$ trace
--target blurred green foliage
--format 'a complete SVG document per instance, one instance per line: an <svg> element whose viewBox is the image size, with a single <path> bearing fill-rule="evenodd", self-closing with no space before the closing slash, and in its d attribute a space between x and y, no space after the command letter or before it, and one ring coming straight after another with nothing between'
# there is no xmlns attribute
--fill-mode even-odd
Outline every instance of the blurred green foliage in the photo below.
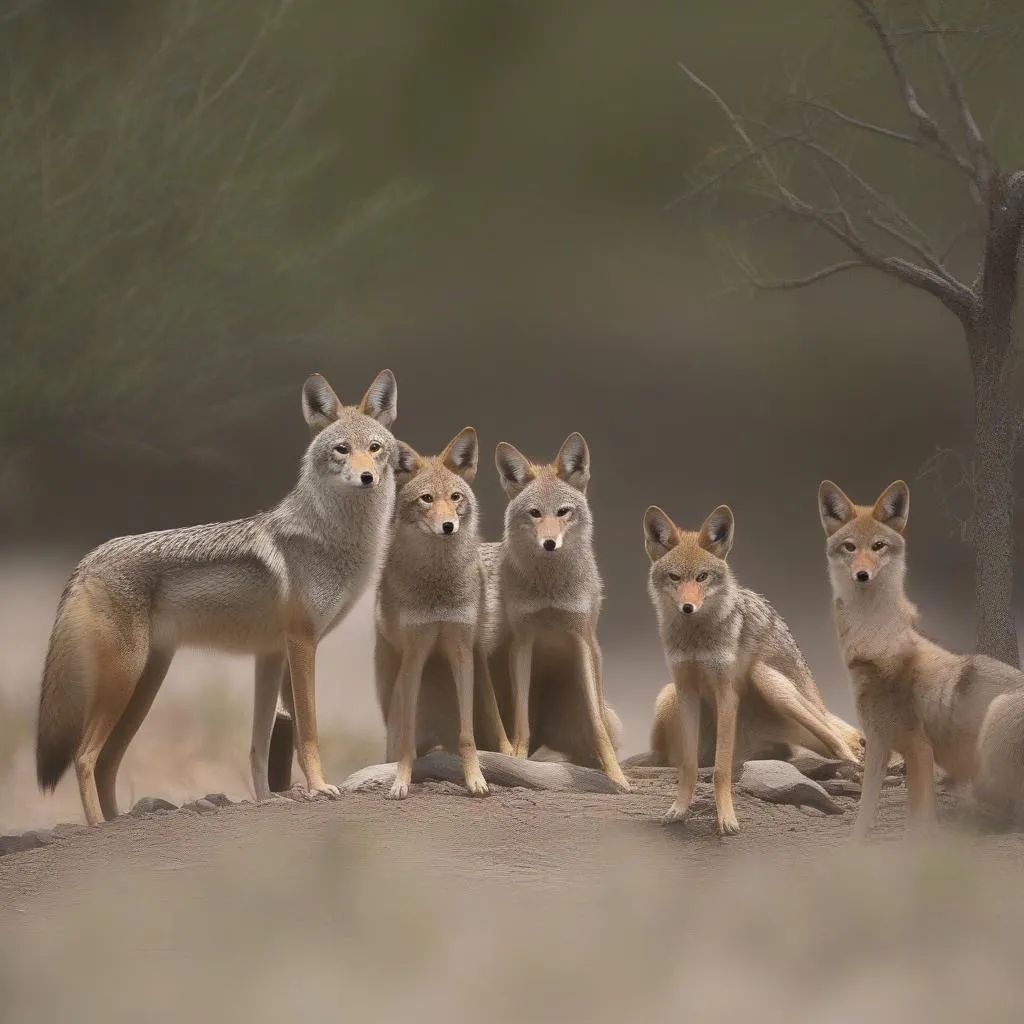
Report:
<svg viewBox="0 0 1024 1024"><path fill-rule="evenodd" d="M407 293L429 292L441 276L528 315L527 286L544 281L544 300L579 306L579 272L600 236L591 226L632 219L655 253L670 236L681 257L712 275L723 267L706 261L710 238L758 208L740 179L676 209L668 203L727 159L732 141L719 113L678 70L683 59L739 109L771 120L780 97L806 87L854 114L904 128L902 110L883 60L847 0L735 0L728 4L606 0L381 0L0 0L0 479L13 458L59 437L86 444L191 446L264 411L270 393L298 383L274 371L296 352L350 351L373 331L348 329L353 315L393 313ZM1020 161L1024 145L1014 104L1023 89L1018 0L945 0L946 16L983 19L1000 31L955 44L973 61L966 81L982 126L1005 161ZM958 223L962 188L925 156L860 137L847 155L940 235ZM913 63L926 102L945 105L933 60ZM780 236L761 221L752 244L775 244ZM796 256L805 251L804 236L784 236ZM895 0L882 7L898 18L908 3ZM373 308L363 297L373 291L388 297Z"/></svg>

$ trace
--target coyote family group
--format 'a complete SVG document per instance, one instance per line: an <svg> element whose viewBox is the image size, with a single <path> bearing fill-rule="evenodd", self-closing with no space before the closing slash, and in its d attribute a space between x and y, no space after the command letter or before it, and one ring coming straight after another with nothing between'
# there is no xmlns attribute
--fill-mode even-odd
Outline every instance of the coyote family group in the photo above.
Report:
<svg viewBox="0 0 1024 1024"><path fill-rule="evenodd" d="M60 599L41 684L37 742L38 784L51 790L73 762L88 823L117 816L116 779L121 759L148 712L178 647L199 646L255 655L255 691L250 764L256 801L267 802L288 785L293 745L310 796L340 794L323 776L317 734L314 675L317 645L375 581L375 677L394 775L390 798L407 797L416 758L439 747L459 755L466 788L475 797L489 792L482 767L499 766L502 780L557 774L579 784L597 769L621 792L630 790L616 755L622 726L606 700L597 627L602 597L587 490L592 463L584 437L570 433L551 463L534 462L508 443L498 444L494 460L507 500L502 541L482 542L472 484L478 468L478 434L467 426L438 455L424 456L390 433L398 412L395 375L380 372L357 406L344 406L324 378L313 374L302 388L302 410L311 435L295 488L274 508L251 518L114 539L89 552L72 573ZM732 765L751 757L788 756L798 747L865 764L855 836L870 830L892 751L905 759L910 810L918 822L934 818L933 764L937 763L995 813L1018 816L1024 777L1024 673L987 657L953 655L919 633L916 610L903 593L909 490L901 480L889 486L872 506L858 506L828 480L818 494L837 632L863 733L829 711L786 624L765 598L739 586L727 561L736 533L733 512L722 504L693 533L682 530L656 505L642 516L651 596L672 681L657 695L651 739L654 760L678 768L678 794L665 819L682 820L691 808L700 763L713 764L718 828L723 835L739 832L731 794ZM283 736L285 759L271 755Z"/></svg>

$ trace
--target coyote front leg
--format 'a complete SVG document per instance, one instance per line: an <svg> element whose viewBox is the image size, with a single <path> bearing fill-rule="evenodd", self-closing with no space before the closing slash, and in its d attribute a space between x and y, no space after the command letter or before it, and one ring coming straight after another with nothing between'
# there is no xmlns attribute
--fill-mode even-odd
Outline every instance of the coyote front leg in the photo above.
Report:
<svg viewBox="0 0 1024 1024"><path fill-rule="evenodd" d="M692 804L698 775L701 704L699 690L695 681L688 679L682 669L676 669L674 674L677 700L677 711L681 741L681 757L678 769L678 783L676 800L662 818L667 822L679 821L685 818Z"/></svg>
<svg viewBox="0 0 1024 1024"><path fill-rule="evenodd" d="M458 630L450 629L443 634L441 646L450 664L456 687L460 723L459 738L459 749L467 789L472 796L488 796L488 787L481 772L473 726L474 676L473 639L471 630Z"/></svg>
<svg viewBox="0 0 1024 1024"><path fill-rule="evenodd" d="M718 830L721 835L736 835L740 830L732 802L732 771L739 700L733 679L723 675L717 679L714 688L716 708L717 729L714 774L714 791L718 822Z"/></svg>
<svg viewBox="0 0 1024 1024"><path fill-rule="evenodd" d="M255 686L250 765L256 803L277 802L287 799L271 791L268 776L269 754L278 701L287 658L282 654L258 655L255 664Z"/></svg>
<svg viewBox="0 0 1024 1024"><path fill-rule="evenodd" d="M395 780L387 796L391 799L405 799L408 795L416 749L416 737L418 702L423 670L433 642L433 633L429 636L416 635L409 637L403 647L401 663L392 696L392 714L394 718L394 752L397 756L398 764Z"/></svg>
<svg viewBox="0 0 1024 1024"><path fill-rule="evenodd" d="M320 757L317 728L315 694L315 668L316 642L310 635L293 635L287 639L287 651L295 713L299 762L306 777L308 795L324 794L333 797L340 795L339 787L325 782Z"/></svg>
<svg viewBox="0 0 1024 1024"><path fill-rule="evenodd" d="M509 653L514 715L512 744L514 757L529 758L530 727L529 722L529 702L532 674L533 635L527 633L514 636L511 643Z"/></svg>
<svg viewBox="0 0 1024 1024"><path fill-rule="evenodd" d="M609 737L600 695L603 691L601 655L595 634L591 631L577 638L582 664L586 704L599 762L607 775L624 792L630 792L631 788L622 771Z"/></svg>
<svg viewBox="0 0 1024 1024"><path fill-rule="evenodd" d="M473 653L475 678L478 684L475 690L482 703L481 712L486 725L486 740L488 744L493 739L500 753L510 756L515 752L506 732L497 701L490 669L489 659L483 649L476 644Z"/></svg>
<svg viewBox="0 0 1024 1024"><path fill-rule="evenodd" d="M856 843L865 840L874 822L891 751L891 742L887 734L865 728L866 742L862 789L857 815L850 838Z"/></svg>
<svg viewBox="0 0 1024 1024"><path fill-rule="evenodd" d="M927 831L937 821L934 788L934 758L933 749L925 736L920 734L908 741L903 752L906 769L906 779L911 828L917 831Z"/></svg>

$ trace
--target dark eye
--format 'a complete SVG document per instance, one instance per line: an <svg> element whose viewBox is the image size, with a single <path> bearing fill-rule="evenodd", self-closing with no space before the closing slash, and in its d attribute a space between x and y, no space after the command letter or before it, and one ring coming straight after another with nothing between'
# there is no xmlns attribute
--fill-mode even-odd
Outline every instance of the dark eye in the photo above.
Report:
<svg viewBox="0 0 1024 1024"><path fill-rule="evenodd" d="M456 492L451 493L451 500L456 502L462 499L461 492Z"/></svg>
<svg viewBox="0 0 1024 1024"><path fill-rule="evenodd" d="M681 574L674 572L670 572L667 577L673 582L677 583L681 581Z"/></svg>
<svg viewBox="0 0 1024 1024"><path fill-rule="evenodd" d="M369 451L372 453L376 453L380 451L382 447L381 442L373 441L369 446Z"/></svg>
<svg viewBox="0 0 1024 1024"><path fill-rule="evenodd" d="M350 446L346 443L340 443L335 446L334 451L341 455L345 455L349 454L350 450Z"/></svg>
<svg viewBox="0 0 1024 1024"><path fill-rule="evenodd" d="M570 507L566 506L558 509L557 514L558 517L564 517L568 515L572 510Z"/></svg>
<svg viewBox="0 0 1024 1024"><path fill-rule="evenodd" d="M871 547L873 551L879 551L887 546L887 541L879 540L874 542Z"/></svg>
<svg viewBox="0 0 1024 1024"><path fill-rule="evenodd" d="M528 514L532 517L536 519L541 517L541 513L539 509L531 508Z"/></svg>
<svg viewBox="0 0 1024 1024"><path fill-rule="evenodd" d="M420 496L421 501L426 504L430 504L434 501L432 495L425 493Z"/></svg>
<svg viewBox="0 0 1024 1024"><path fill-rule="evenodd" d="M844 551L852 553L856 550L856 546L852 541L847 541L842 544L842 548Z"/></svg>
<svg viewBox="0 0 1024 1024"><path fill-rule="evenodd" d="M707 571L702 571L695 576L695 581L699 583L703 582L707 580L709 575Z"/></svg>

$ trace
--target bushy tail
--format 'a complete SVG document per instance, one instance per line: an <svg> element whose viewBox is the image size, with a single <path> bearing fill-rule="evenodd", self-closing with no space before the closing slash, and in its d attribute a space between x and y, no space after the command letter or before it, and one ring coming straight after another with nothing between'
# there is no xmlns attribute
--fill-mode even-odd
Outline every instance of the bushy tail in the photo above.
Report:
<svg viewBox="0 0 1024 1024"><path fill-rule="evenodd" d="M84 596L76 590L72 578L62 595L45 662L41 686L37 732L36 755L37 778L39 786L43 791L53 791L73 760L84 731L89 685L80 636L79 619L84 611Z"/></svg>
<svg viewBox="0 0 1024 1024"><path fill-rule="evenodd" d="M517 758L495 752L480 750L479 755L481 770L488 784L500 786L571 792L604 793L619 793L618 787L602 771L565 762L539 761ZM462 785L464 781L461 759L455 754L439 751L416 759L413 764L412 782L448 781ZM342 790L356 792L389 786L395 778L398 765L392 763L369 766L350 775L341 785Z"/></svg>

